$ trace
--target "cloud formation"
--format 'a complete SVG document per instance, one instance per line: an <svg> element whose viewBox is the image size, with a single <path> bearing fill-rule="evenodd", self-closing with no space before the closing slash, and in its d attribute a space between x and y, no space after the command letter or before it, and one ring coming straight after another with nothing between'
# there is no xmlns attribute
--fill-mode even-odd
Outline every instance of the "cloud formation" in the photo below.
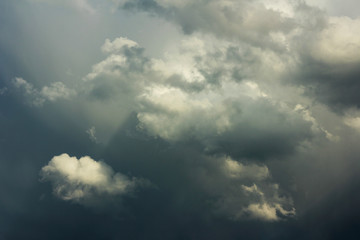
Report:
<svg viewBox="0 0 360 240"><path fill-rule="evenodd" d="M284 14L282 10L267 8L262 1L232 1L184 1L180 3L177 1L171 1L153 0L149 1L143 0L136 0L134 1L121 1L122 8L129 10L137 10L146 11L157 15L174 22L180 25L185 34L190 34L197 31L214 34L220 36L235 39L240 39L246 42L250 42L255 45L278 48L277 43L273 41L271 34L276 32L283 33L289 32L294 26L294 22Z"/></svg>
<svg viewBox="0 0 360 240"><path fill-rule="evenodd" d="M299 48L303 51L299 54L301 62L297 67L297 74L294 75L297 82L306 86L305 91L320 101L339 111L353 107L359 107L359 100L356 92L359 87L358 83L359 71L357 67L360 61L359 56L360 47L359 40L359 19L352 19L348 17L329 17L327 20L327 25L303 39L308 40Z"/></svg>
<svg viewBox="0 0 360 240"><path fill-rule="evenodd" d="M358 63L359 41L359 22L357 18L329 16L323 11L302 1L294 1L290 3L286 1L227 1L223 2L213 1L186 1L181 3L157 0L149 1L135 0L137 1L122 1L122 8L129 10L138 10L148 12L172 21L181 26L185 34L193 34L197 32L214 35L219 39L226 39L259 48L275 52L280 58L287 59L285 66L290 70L285 78L296 79L296 83L304 86L307 94L310 94L318 100L334 108L346 108L359 105L355 89L359 89L356 80L359 74L356 67ZM296 68L298 73L293 74Z"/></svg>
<svg viewBox="0 0 360 240"><path fill-rule="evenodd" d="M119 119L129 116L131 112L137 112L137 116L140 122L139 127L154 137L160 137L171 142L195 140L202 144L205 151L212 153L218 152L236 157L262 158L286 155L294 151L299 144L317 134L321 135L325 131L312 131L311 127L314 123L303 117L301 112L294 110L292 106L274 99L269 94L264 92L256 82L261 76L253 73L247 75L248 57L252 63L251 68L262 64L255 53L233 48L231 43L223 43L215 48L212 44L207 44L204 40L192 37L182 43L181 52L166 59L149 58L144 55L144 50L134 41L124 38L118 38L113 41L107 40L101 49L109 55L104 60L93 66L93 70L84 78L87 88L85 92L100 107L106 102L107 106L100 111L110 112L103 114L103 120L107 119L107 115L113 119L113 113ZM225 58L220 64L215 64L218 57ZM184 62L183 67L179 67L178 61ZM240 79L236 72L241 72L242 76ZM268 139L273 139L270 145Z"/></svg>
<svg viewBox="0 0 360 240"><path fill-rule="evenodd" d="M41 171L42 180L51 182L53 186L53 191L56 196L64 200L77 202L85 204L93 204L102 198L109 196L121 196L130 193L138 186L141 181L135 178L131 179L120 173L115 173L110 166L103 162L99 162L94 160L88 156L82 157L78 159L75 157L71 157L65 153L58 156L54 156L47 165L42 168Z"/></svg>
<svg viewBox="0 0 360 240"><path fill-rule="evenodd" d="M333 11L340 2L336 0L228 0L224 1L206 0L125 0L99 1L92 0L60 1L35 0L23 1L0 0L0 33L0 61L0 238L13 239L74 239L79 237L89 239L242 239L349 239L356 238L358 230L358 195L360 119L358 92L360 25L356 14L341 15L345 8ZM39 183L39 169L43 181L51 183L53 192L61 201L49 197L50 184ZM90 211L83 205L101 209L109 205L111 212ZM84 157L78 158L65 154L53 156L61 151ZM140 188L150 182L157 188ZM112 211L120 205L122 211ZM56 226L64 226L60 231Z"/></svg>
<svg viewBox="0 0 360 240"><path fill-rule="evenodd" d="M200 183L201 188L213 199L213 211L220 215L224 215L236 221L243 219L255 219L263 221L278 221L295 216L296 212L291 198L286 196L285 192L281 190L278 184L273 183L269 169L266 165L259 165L245 159L238 161L226 156L212 158L207 157L203 166L198 168L196 181Z"/></svg>
<svg viewBox="0 0 360 240"><path fill-rule="evenodd" d="M17 77L12 80L12 85L16 88L23 91L23 93L26 99L28 104L39 107L43 105L47 101L52 102L56 101L60 99L68 99L77 93L73 90L68 88L61 82L54 82L49 86L45 86L41 88L41 90L36 89L32 84L20 77Z"/></svg>

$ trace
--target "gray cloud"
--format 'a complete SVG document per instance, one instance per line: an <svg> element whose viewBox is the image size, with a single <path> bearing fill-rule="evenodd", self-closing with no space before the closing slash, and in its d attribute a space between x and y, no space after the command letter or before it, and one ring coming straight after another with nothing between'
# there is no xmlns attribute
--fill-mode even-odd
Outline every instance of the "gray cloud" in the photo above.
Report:
<svg viewBox="0 0 360 240"><path fill-rule="evenodd" d="M296 24L289 18L283 14L282 9L267 8L261 1L228 1L224 2L212 1L168 1L154 0L150 1L138 0L135 1L121 1L123 8L129 10L139 10L146 11L159 16L163 17L180 25L185 34L190 34L196 31L209 32L218 36L223 36L235 39L240 39L246 42L250 42L254 45L268 47L278 49L282 48L273 40L271 34L279 32L289 32Z"/></svg>
<svg viewBox="0 0 360 240"><path fill-rule="evenodd" d="M34 106L41 106L47 101L53 102L59 99L69 99L77 93L73 90L68 88L61 82L54 82L49 86L45 86L41 88L41 90L36 89L33 85L22 78L17 77L12 80L12 86L18 89L23 90L24 95L28 102L27 103Z"/></svg>
<svg viewBox="0 0 360 240"><path fill-rule="evenodd" d="M86 132L89 136L90 140L96 143L98 142L98 139L96 137L96 128L93 126L87 130L86 131Z"/></svg>
<svg viewBox="0 0 360 240"><path fill-rule="evenodd" d="M73 1L65 0L66 1L60 0L51 1L47 0L27 0L34 3L40 3L55 4L72 8L78 10L78 11L87 13L94 14L96 11L93 7L89 2L91 1L87 0L77 0Z"/></svg>
<svg viewBox="0 0 360 240"><path fill-rule="evenodd" d="M306 86L306 93L310 94L320 101L325 103L337 110L345 109L351 107L359 107L359 101L357 91L359 88L357 78L358 80L359 72L357 66L359 63L359 51L360 47L359 42L359 20L346 17L329 17L327 26L317 32L312 34L310 38L307 37L307 42L301 44L300 63L297 67L298 69L294 76L299 83Z"/></svg>
<svg viewBox="0 0 360 240"><path fill-rule="evenodd" d="M359 166L357 158L360 126L356 83L359 45L358 19L331 15L302 1L269 0L241 1L169 1L165 0L135 1L8 1L0 1L0 29L4 34L0 34L0 193L0 236L6 239L118 239L241 239L347 239L356 238L358 227L357 194ZM148 178L157 188L140 188L147 183ZM43 180L52 184L38 183L40 168ZM52 193L66 201L54 200ZM122 8L112 12L114 4ZM93 156L78 159L70 156ZM111 211L97 211L108 207ZM93 159L106 159L106 163ZM96 207L91 210L82 205Z"/></svg>
<svg viewBox="0 0 360 240"><path fill-rule="evenodd" d="M245 219L256 219L264 221L277 221L295 216L295 210L291 198L278 195L282 191L277 183L272 183L269 169L264 165L258 165L245 160L236 161L229 157L206 158L203 166L198 166L197 175L194 179L200 184L202 190L209 194L213 200L212 204L214 209L212 210L217 214L224 215L234 220Z"/></svg>
<svg viewBox="0 0 360 240"><path fill-rule="evenodd" d="M251 62L251 67L262 66L259 56L249 48L249 53L239 50L235 51L229 43L220 42L216 48L211 44L206 44L202 39L190 37L180 48L181 52L170 56L165 59L147 58L143 53L143 49L135 42L125 38L119 38L112 41L107 40L101 49L108 54L108 58L93 66L93 71L85 77L86 89L83 93L85 97L89 97L92 102L102 108L103 116L100 120L106 120L97 124L107 124L106 119L113 120L115 115L118 120L127 116L132 112L136 112L140 122L139 127L150 134L171 141L182 141L195 140L200 142L208 153L223 153L238 157L264 158L285 155L293 152L302 141L312 138L313 134L324 134L325 131L312 131L311 126L315 123L304 118L303 114L291 106L274 99L262 90L256 82L262 75L243 73L245 78L240 80L233 75L234 69L249 71L247 67ZM220 73L219 77L211 77L213 69L219 57L225 59L218 65ZM185 64L179 68L179 61ZM98 110L89 114L99 114ZM194 86L200 86L195 91Z"/></svg>
<svg viewBox="0 0 360 240"><path fill-rule="evenodd" d="M357 86L356 81L358 74L357 68L359 47L358 42L358 20L347 17L340 17L328 16L324 11L300 1L290 3L283 1L230 1L224 2L208 1L198 2L188 1L180 2L158 1L125 1L122 6L126 9L136 9L149 12L170 20L181 26L185 33L203 32L212 34L221 39L240 40L253 46L286 54L296 65L288 65L289 70L298 69L298 73L290 72L287 78L294 79L306 88L306 93L311 95L321 102L328 104L335 109L354 106L358 107L358 101L356 93ZM208 79L217 79L226 72L212 68L214 70L210 74L203 72ZM233 72L234 76L245 74L242 70Z"/></svg>

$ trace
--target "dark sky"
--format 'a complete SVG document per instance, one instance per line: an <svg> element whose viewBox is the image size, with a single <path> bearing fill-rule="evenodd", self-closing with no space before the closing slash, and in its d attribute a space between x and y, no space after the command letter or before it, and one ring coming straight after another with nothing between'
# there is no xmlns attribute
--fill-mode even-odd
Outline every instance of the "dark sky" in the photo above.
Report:
<svg viewBox="0 0 360 240"><path fill-rule="evenodd" d="M318 0L296 1L274 0L120 0L106 1L84 0L2 0L0 7L0 240L34 239L135 239L203 240L220 239L358 239L360 190L360 94L360 19L356 11L360 6L356 1Z"/></svg>

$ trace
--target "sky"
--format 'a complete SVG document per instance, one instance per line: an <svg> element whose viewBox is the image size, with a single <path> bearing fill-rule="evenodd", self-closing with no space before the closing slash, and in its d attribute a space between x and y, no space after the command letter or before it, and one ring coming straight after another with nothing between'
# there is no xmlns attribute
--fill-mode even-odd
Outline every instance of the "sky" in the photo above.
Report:
<svg viewBox="0 0 360 240"><path fill-rule="evenodd" d="M146 239L193 240L274 239L358 239L360 188L360 67L360 2L353 0L181 0L1 0L0 8L0 240L35 239Z"/></svg>

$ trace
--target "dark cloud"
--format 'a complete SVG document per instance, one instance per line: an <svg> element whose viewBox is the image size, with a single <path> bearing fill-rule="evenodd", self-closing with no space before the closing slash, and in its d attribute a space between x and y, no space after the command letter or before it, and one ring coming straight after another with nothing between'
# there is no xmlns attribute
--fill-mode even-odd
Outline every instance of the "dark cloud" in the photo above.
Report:
<svg viewBox="0 0 360 240"><path fill-rule="evenodd" d="M347 109L354 107L359 108L360 106L360 99L358 96L360 71L358 70L357 63L349 62L351 63L340 63L336 64L326 63L314 59L308 56L304 56L303 61L299 68L299 73L295 75L298 82L306 86L305 92L319 101L328 105L336 111L343 112Z"/></svg>
<svg viewBox="0 0 360 240"><path fill-rule="evenodd" d="M359 87L357 81L359 74L358 68L359 60L358 55L359 43L359 20L350 18L345 16L341 17L329 17L320 12L312 11L314 15L308 18L314 20L314 24L306 24L314 27L308 28L300 35L294 38L293 45L294 51L298 51L297 65L292 68L288 77L297 83L303 85L306 94L323 103L326 104L334 110L341 112L352 107L359 108L359 101L356 92Z"/></svg>
<svg viewBox="0 0 360 240"><path fill-rule="evenodd" d="M257 46L279 50L283 48L271 38L270 34L274 32L288 32L296 25L291 18L286 17L282 15L281 11L266 8L261 2L246 1L229 1L225 2L209 1L176 1L172 2L168 1L144 0L137 0L133 1L126 1L120 6L127 10L136 10L145 11L157 16L159 16L174 22L180 26L185 34L191 34L197 31L208 33L209 32L218 36L227 37L235 39L239 39Z"/></svg>

